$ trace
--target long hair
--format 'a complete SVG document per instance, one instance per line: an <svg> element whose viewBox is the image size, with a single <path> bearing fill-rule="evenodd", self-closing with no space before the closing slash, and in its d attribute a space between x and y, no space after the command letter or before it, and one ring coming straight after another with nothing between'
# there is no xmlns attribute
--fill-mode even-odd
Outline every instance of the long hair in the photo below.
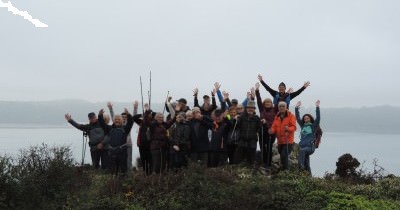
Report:
<svg viewBox="0 0 400 210"><path fill-rule="evenodd" d="M313 123L314 123L314 117L310 114L305 114L304 116L303 114L302 121L303 125L305 122L304 118L307 116L310 118L310 122Z"/></svg>

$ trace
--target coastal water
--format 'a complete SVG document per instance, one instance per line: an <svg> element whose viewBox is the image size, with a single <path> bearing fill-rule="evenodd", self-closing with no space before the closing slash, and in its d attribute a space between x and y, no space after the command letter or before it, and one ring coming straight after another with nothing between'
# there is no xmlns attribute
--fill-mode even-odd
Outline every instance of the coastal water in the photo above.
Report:
<svg viewBox="0 0 400 210"><path fill-rule="evenodd" d="M336 162L338 157L345 153L350 153L362 163L365 162L363 167L372 171L374 158L378 160L378 165L385 169L387 174L391 173L400 176L400 162L398 156L398 151L400 148L400 135L380 134L352 133L335 133L325 132L320 147L311 157L311 165L314 176L322 176L327 172L333 173L336 167ZM61 128L53 127L27 127L23 128L16 126L0 127L0 155L8 154L9 155L17 155L20 149L28 148L32 145L38 145L45 143L51 146L58 146L62 145L71 147L75 160L80 163L82 156L82 132L67 125ZM86 149L85 163L91 163L90 159L89 148ZM135 143L137 132L137 126L132 129L132 137ZM138 151L135 145L133 151L134 157L138 157ZM296 135L296 143L298 140L298 135Z"/></svg>

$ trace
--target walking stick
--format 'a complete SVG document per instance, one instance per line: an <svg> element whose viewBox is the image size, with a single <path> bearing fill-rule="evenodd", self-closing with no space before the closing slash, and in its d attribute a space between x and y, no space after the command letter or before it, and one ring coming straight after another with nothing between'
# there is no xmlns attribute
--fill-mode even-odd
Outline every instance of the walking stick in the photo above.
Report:
<svg viewBox="0 0 400 210"><path fill-rule="evenodd" d="M288 168L286 169L289 169L289 149L288 148L289 146L288 141L289 143L288 137L288 133L289 135L288 131L285 131L286 135L286 145L287 159L287 166Z"/></svg>
<svg viewBox="0 0 400 210"><path fill-rule="evenodd" d="M261 126L261 139L262 143L261 146L260 150L261 148L262 158L262 164L264 164L264 155L265 151L263 150L265 150L264 139L264 128L262 124Z"/></svg>
<svg viewBox="0 0 400 210"><path fill-rule="evenodd" d="M152 88L152 79L151 70L150 73L150 83L149 98L149 107L151 110L151 102Z"/></svg>
<svg viewBox="0 0 400 210"><path fill-rule="evenodd" d="M140 75L140 80L141 94L141 100L142 108L143 118L144 116L144 111L143 96L143 92L142 79Z"/></svg>

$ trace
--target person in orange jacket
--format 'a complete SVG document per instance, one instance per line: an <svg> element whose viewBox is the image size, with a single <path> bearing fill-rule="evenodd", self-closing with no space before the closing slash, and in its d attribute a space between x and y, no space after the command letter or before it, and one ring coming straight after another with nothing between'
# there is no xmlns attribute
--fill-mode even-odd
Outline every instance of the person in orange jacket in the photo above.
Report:
<svg viewBox="0 0 400 210"><path fill-rule="evenodd" d="M294 139L294 134L296 130L296 117L288 110L286 102L279 102L278 107L278 114L275 116L274 121L269 131L270 134L276 134L278 141L278 150L280 154L282 169L285 170L289 168L289 157L293 147Z"/></svg>

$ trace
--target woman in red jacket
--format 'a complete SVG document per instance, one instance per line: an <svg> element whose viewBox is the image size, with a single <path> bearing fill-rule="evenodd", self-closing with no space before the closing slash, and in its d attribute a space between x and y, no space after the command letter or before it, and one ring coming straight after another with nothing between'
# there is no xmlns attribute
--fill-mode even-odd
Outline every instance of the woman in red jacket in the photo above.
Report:
<svg viewBox="0 0 400 210"><path fill-rule="evenodd" d="M270 134L276 134L278 141L278 150L280 154L281 163L283 170L289 169L289 157L293 147L294 139L294 134L296 130L296 118L287 108L287 104L284 102L279 102L278 107L278 114L275 116L274 121L269 131Z"/></svg>

